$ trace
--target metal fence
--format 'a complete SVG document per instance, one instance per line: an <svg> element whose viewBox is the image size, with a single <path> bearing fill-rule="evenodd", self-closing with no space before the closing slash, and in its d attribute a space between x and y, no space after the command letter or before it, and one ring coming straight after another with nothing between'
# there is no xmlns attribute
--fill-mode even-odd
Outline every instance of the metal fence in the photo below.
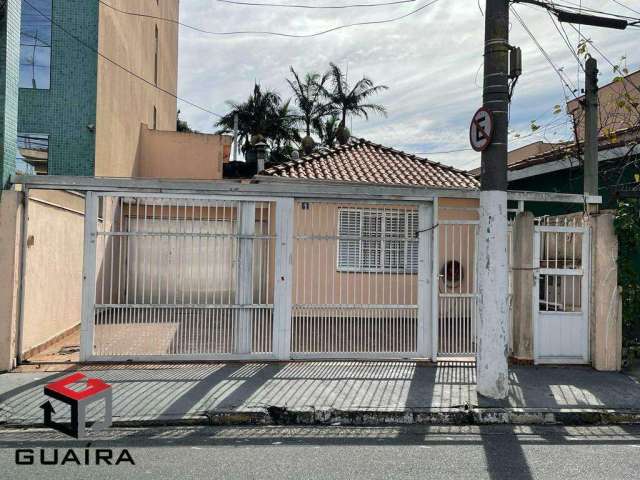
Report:
<svg viewBox="0 0 640 480"><path fill-rule="evenodd" d="M96 253L96 284L93 333L93 354L98 357L173 355L204 356L234 354L267 354L272 352L273 335L274 209L272 202L250 202L202 197L196 198L169 196L112 194L99 196L99 208L95 231Z"/></svg>
<svg viewBox="0 0 640 480"><path fill-rule="evenodd" d="M417 355L419 338L418 291L419 256L419 211L417 205L376 205L354 202L320 202L296 201L294 218L293 283L293 298L291 340L291 354L298 357Z"/></svg>

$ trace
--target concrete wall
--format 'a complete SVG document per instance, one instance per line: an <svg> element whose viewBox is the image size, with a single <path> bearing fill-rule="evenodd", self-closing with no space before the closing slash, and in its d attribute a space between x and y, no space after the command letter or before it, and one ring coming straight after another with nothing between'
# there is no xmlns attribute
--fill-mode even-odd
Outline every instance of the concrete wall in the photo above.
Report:
<svg viewBox="0 0 640 480"><path fill-rule="evenodd" d="M112 63L102 58L98 60L96 141L96 176L116 176L127 177L134 176L136 171L135 163L139 153L140 124L153 125L154 105L157 113L156 128L160 130L176 131L177 99L159 89L176 94L177 87L178 27L173 23L119 13L100 3L99 45L100 51L109 58L133 71L149 83L133 76ZM175 0L133 2L126 0L109 0L110 4L117 8L153 16L178 20L179 2ZM154 72L155 54L155 30L157 26L159 37L159 68L156 89Z"/></svg>
<svg viewBox="0 0 640 480"><path fill-rule="evenodd" d="M512 354L517 360L533 361L533 314L534 302L533 298L534 274L533 266L534 218L532 212L523 212L518 214L514 222L512 231L514 248L513 255L512 276L513 280L512 319Z"/></svg>
<svg viewBox="0 0 640 480"><path fill-rule="evenodd" d="M26 266L23 278L24 308L21 352L27 353L77 326L80 321L83 250L84 214L84 199L77 195L59 191L30 191L28 216ZM4 191L0 203L0 267L4 273L0 278L0 370L9 370L12 366L17 353L16 339L19 317L19 285L22 215L22 192Z"/></svg>
<svg viewBox="0 0 640 480"><path fill-rule="evenodd" d="M17 324L19 307L18 302L19 269L20 220L22 213L21 206L22 194L16 191L0 190L0 272L3 272L0 276L0 371L9 371L14 365Z"/></svg>
<svg viewBox="0 0 640 480"><path fill-rule="evenodd" d="M146 125L142 125L140 135L140 148L135 176L149 178L191 179L204 180L211 180L222 179L222 167L225 157L225 149L227 152L233 138L228 136L153 130L148 129Z"/></svg>
<svg viewBox="0 0 640 480"><path fill-rule="evenodd" d="M25 288L24 317L22 344L22 352L30 350L67 331L80 323L84 226L84 200L77 196L63 192L47 191L31 191L30 195L27 237L26 267L24 281Z"/></svg>
<svg viewBox="0 0 640 480"><path fill-rule="evenodd" d="M598 215L591 216L592 234L592 297L591 320L591 348L592 364L597 370L610 371L617 371L621 369L622 330L621 311L621 299L617 282L618 243L614 227L614 214L610 212L603 212Z"/></svg>

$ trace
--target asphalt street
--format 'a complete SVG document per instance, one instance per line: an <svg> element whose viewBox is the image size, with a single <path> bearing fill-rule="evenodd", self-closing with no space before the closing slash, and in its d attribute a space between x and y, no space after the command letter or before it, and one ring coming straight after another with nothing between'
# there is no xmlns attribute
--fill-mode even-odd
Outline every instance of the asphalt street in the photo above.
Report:
<svg viewBox="0 0 640 480"><path fill-rule="evenodd" d="M170 478L181 479L391 479L532 479L636 479L640 468L640 427L611 426L595 427L436 427L390 427L380 428L331 426L327 427L195 427L136 429L111 429L87 441L78 441L49 430L0 430L0 466L3 478L21 479L46 478L50 480L79 478L104 479ZM135 466L125 459L119 465L95 464L95 452L109 449L114 463L126 448ZM16 450L24 463L33 458L34 465L16 464ZM58 459L55 466L40 464L41 450L46 462ZM74 457L84 464L78 467ZM91 465L86 465L85 451Z"/></svg>

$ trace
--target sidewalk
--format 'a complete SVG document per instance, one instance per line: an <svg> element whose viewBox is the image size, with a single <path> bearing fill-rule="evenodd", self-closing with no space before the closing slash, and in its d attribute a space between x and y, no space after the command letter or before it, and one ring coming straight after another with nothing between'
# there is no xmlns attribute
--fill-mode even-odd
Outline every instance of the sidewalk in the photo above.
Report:
<svg viewBox="0 0 640 480"><path fill-rule="evenodd" d="M618 423L640 423L640 384L624 374L597 372L587 367L513 367L510 371L511 388L508 400L504 402L479 401L475 389L475 368L473 363L456 362L442 363L437 366L412 362L293 362L289 363L251 363L127 365L87 366L79 369L89 377L98 377L113 385L113 417L115 425L200 424L314 424L372 425L406 423L458 424L520 423L533 424L554 423L577 424ZM63 372L11 373L0 375L0 422L7 426L42 424L43 385L78 370L74 368Z"/></svg>

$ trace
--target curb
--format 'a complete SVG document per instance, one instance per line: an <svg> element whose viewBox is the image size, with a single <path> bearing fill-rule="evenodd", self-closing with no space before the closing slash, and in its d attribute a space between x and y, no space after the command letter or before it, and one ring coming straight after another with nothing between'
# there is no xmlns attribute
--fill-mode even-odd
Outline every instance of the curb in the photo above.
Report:
<svg viewBox="0 0 640 480"><path fill-rule="evenodd" d="M373 410L359 409L352 410L303 408L291 409L284 407L271 406L266 408L260 408L249 411L219 410L184 416L134 417L130 418L114 418L112 425L116 427L128 427L133 428L181 426L275 426L283 425L318 426L377 426L412 425L453 425L457 426L472 425L559 425L570 426L593 425L619 425L640 424L640 409L545 409L523 408L491 408L449 409L410 408L401 410L391 410L377 409ZM17 428L40 428L45 426L40 420L30 419L19 420L11 419L0 423L0 429Z"/></svg>

